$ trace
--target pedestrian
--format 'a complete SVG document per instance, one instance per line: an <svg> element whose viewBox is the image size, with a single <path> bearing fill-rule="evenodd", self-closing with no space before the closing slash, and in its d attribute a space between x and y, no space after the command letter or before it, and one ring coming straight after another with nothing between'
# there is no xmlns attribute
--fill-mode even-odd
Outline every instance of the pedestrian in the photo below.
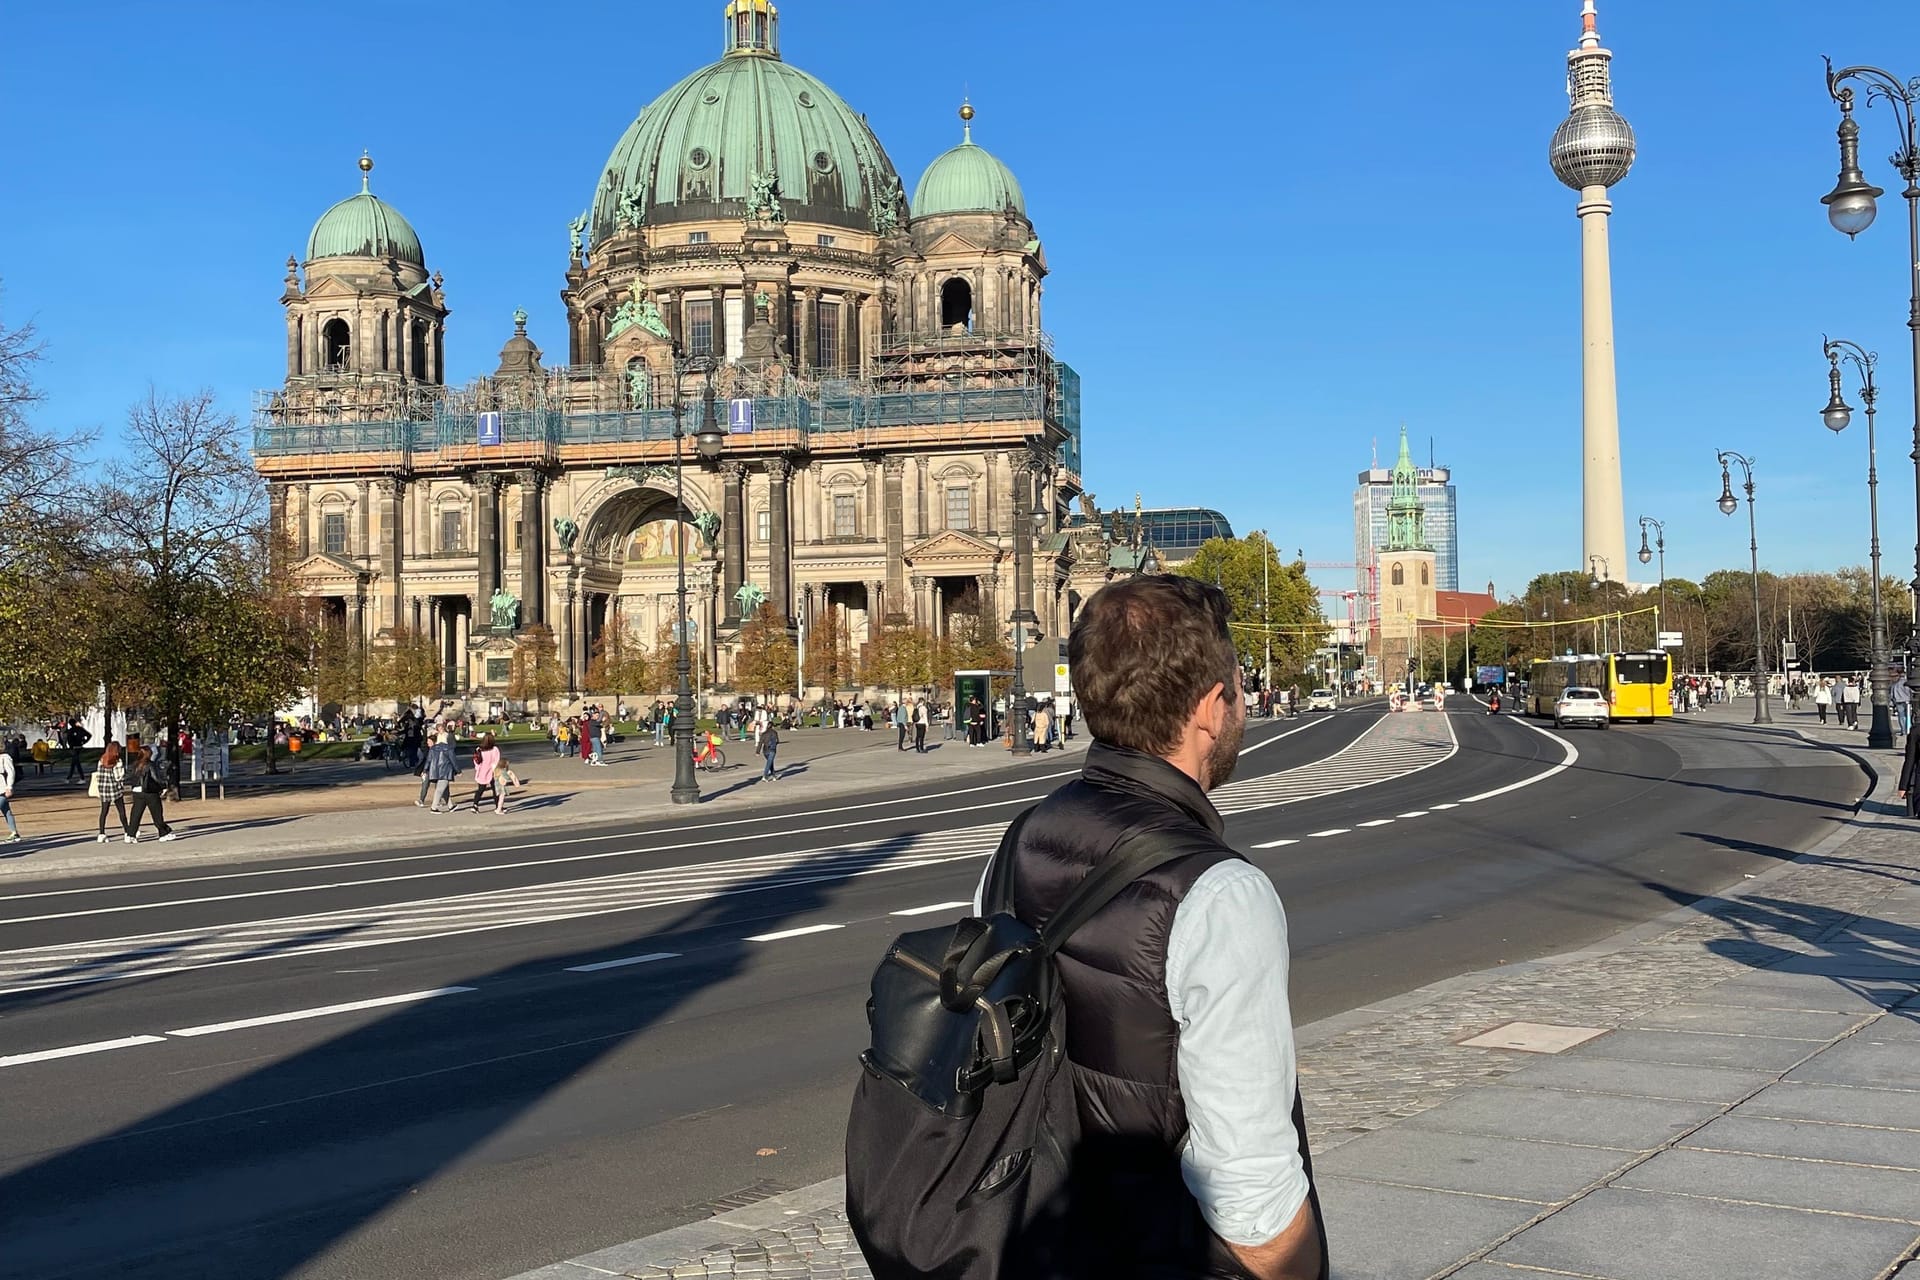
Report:
<svg viewBox="0 0 1920 1280"><path fill-rule="evenodd" d="M133 842L138 842L140 828L144 815L151 811L156 832L161 842L171 842L176 836L164 816L164 800L168 785L165 756L140 743L136 735L130 735L126 776L126 788L133 800L130 819L125 824Z"/></svg>
<svg viewBox="0 0 1920 1280"><path fill-rule="evenodd" d="M769 721L758 733L758 749L763 757L764 764L762 779L767 780L775 780L778 776L776 768L776 755L780 740L778 728Z"/></svg>
<svg viewBox="0 0 1920 1280"><path fill-rule="evenodd" d="M46 772L46 767L51 755L51 746L43 736L36 739L32 746L31 751L32 758L36 766L36 776L44 776Z"/></svg>
<svg viewBox="0 0 1920 1280"><path fill-rule="evenodd" d="M1034 750L1044 753L1050 749L1051 742L1050 737L1052 718L1050 704L1042 700L1038 705L1032 719L1032 743Z"/></svg>
<svg viewBox="0 0 1920 1280"><path fill-rule="evenodd" d="M593 757L595 724L591 712L587 711L580 715L578 729L579 756L583 765L591 765Z"/></svg>
<svg viewBox="0 0 1920 1280"><path fill-rule="evenodd" d="M495 803L495 814L504 813L504 796L495 773L500 769L502 756L493 734L489 732L482 735L473 757L475 789L471 805L472 813L479 813L481 800L484 795L491 795Z"/></svg>
<svg viewBox="0 0 1920 1280"><path fill-rule="evenodd" d="M63 741L69 752L69 771L67 777L68 782L83 779L84 773L80 761L80 752L91 738L91 732L77 721L70 721L64 731Z"/></svg>
<svg viewBox="0 0 1920 1280"><path fill-rule="evenodd" d="M930 720L930 712L925 699L917 699L914 706L913 719L914 751L923 755L926 751L926 738Z"/></svg>
<svg viewBox="0 0 1920 1280"><path fill-rule="evenodd" d="M1912 690L1906 679L1904 672L1896 672L1890 692L1891 704L1899 726L1899 731L1904 735L1911 732L1913 722L1912 709Z"/></svg>
<svg viewBox="0 0 1920 1280"><path fill-rule="evenodd" d="M1813 698L1819 723L1824 725L1827 721L1828 710L1832 700L1831 688L1827 679L1822 677L1815 689Z"/></svg>
<svg viewBox="0 0 1920 1280"><path fill-rule="evenodd" d="M1196 851L1147 870L1064 940L1058 972L1075 1026L1066 1058L1077 1096L1082 1145L1073 1161L1075 1206L1060 1248L1084 1276L1235 1275L1296 1278L1327 1277L1325 1229L1313 1184L1288 992L1290 962L1287 918L1271 880L1225 841L1225 822L1207 795L1232 777L1245 727L1238 660L1228 625L1230 607L1222 591L1187 577L1155 576L1121 580L1090 597L1067 642L1075 686L1092 739L1081 774L1040 803L993 861L1012 859L1002 879L1012 913L1030 925L1045 923L1127 835L1145 830L1171 835ZM996 878L991 862L974 907Z"/></svg>
<svg viewBox="0 0 1920 1280"><path fill-rule="evenodd" d="M603 711L596 711L592 717L592 729L590 750L588 764L597 767L605 767L603 756L608 725Z"/></svg>
<svg viewBox="0 0 1920 1280"><path fill-rule="evenodd" d="M4 817L9 833L6 843L17 843L22 839L11 806L11 800L16 780L16 769L12 755L0 754L0 817Z"/></svg>
<svg viewBox="0 0 1920 1280"><path fill-rule="evenodd" d="M897 750L903 752L907 750L908 727L908 718L906 706L904 701L896 700L891 708L891 719L897 731Z"/></svg>
<svg viewBox="0 0 1920 1280"><path fill-rule="evenodd" d="M1848 728L1859 729L1859 712L1862 690L1862 682L1857 676L1849 675L1842 688L1843 701L1846 713L1846 724Z"/></svg>
<svg viewBox="0 0 1920 1280"><path fill-rule="evenodd" d="M425 780L423 787L430 784L433 789L431 811L435 813L450 812L452 807L450 797L451 786L458 773L458 762L454 747L454 734L443 730L432 747L428 751L424 768Z"/></svg>
<svg viewBox="0 0 1920 1280"><path fill-rule="evenodd" d="M125 772L120 744L108 740L89 782L88 793L100 802L97 829L97 843L107 843L109 839L105 829L106 816L110 807L116 811L124 843L135 843L128 823L125 796Z"/></svg>
<svg viewBox="0 0 1920 1280"><path fill-rule="evenodd" d="M1920 817L1920 731L1909 732L1905 740L1903 765L1897 781L1897 797L1904 802L1906 814L1910 817Z"/></svg>

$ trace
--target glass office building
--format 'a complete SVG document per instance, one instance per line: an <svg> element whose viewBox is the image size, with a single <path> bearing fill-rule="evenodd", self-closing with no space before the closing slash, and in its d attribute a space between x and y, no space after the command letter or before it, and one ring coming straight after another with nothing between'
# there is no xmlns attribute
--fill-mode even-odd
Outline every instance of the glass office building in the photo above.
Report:
<svg viewBox="0 0 1920 1280"><path fill-rule="evenodd" d="M1442 591L1459 591L1459 573L1457 520L1457 494L1449 468L1433 467L1419 469L1417 494L1425 514L1425 533L1436 556L1436 589ZM1387 544L1387 512L1392 490L1392 473L1390 468L1373 468L1360 473L1354 499L1356 587L1363 594L1372 590L1370 570L1377 552Z"/></svg>
<svg viewBox="0 0 1920 1280"><path fill-rule="evenodd" d="M1129 542L1136 518L1142 527L1146 539L1157 552L1163 565L1170 568L1191 559L1204 543L1211 538L1231 538L1235 536L1227 519L1218 511L1200 508L1165 508L1139 511L1125 509L1103 513L1102 522L1109 537L1119 542Z"/></svg>

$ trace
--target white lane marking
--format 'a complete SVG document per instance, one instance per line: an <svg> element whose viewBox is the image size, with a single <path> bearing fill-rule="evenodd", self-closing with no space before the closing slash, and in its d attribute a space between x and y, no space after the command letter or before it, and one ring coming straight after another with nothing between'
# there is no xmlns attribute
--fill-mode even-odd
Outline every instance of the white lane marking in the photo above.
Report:
<svg viewBox="0 0 1920 1280"><path fill-rule="evenodd" d="M1299 839L1284 838L1252 845L1256 849L1270 849L1294 845L1299 843Z"/></svg>
<svg viewBox="0 0 1920 1280"><path fill-rule="evenodd" d="M135 1035L112 1040L76 1045L41 1051L4 1056L0 1056L0 1068L9 1067L85 1055L140 1045L164 1042L164 1037L152 1035Z"/></svg>
<svg viewBox="0 0 1920 1280"><path fill-rule="evenodd" d="M761 943L772 942L843 929L846 926L839 924L823 924L780 931L747 937L743 941Z"/></svg>
<svg viewBox="0 0 1920 1280"><path fill-rule="evenodd" d="M1322 839L1350 833L1350 828L1335 828L1308 834L1307 839Z"/></svg>
<svg viewBox="0 0 1920 1280"><path fill-rule="evenodd" d="M1356 824L1362 828L1375 828L1393 824L1396 819L1376 819Z"/></svg>
<svg viewBox="0 0 1920 1280"><path fill-rule="evenodd" d="M170 1037L189 1038L217 1034L269 1025L307 1020L358 1011L420 1002L452 994L471 992L476 988L465 986L453 986L369 999L232 1021L171 1030L165 1034Z"/></svg>
<svg viewBox="0 0 1920 1280"><path fill-rule="evenodd" d="M907 917L931 914L960 909L971 909L972 904L968 901L954 901L894 911L889 913L890 916Z"/></svg>
<svg viewBox="0 0 1920 1280"><path fill-rule="evenodd" d="M1443 811L1461 807L1455 803L1441 803L1430 806L1433 811Z"/></svg>
<svg viewBox="0 0 1920 1280"><path fill-rule="evenodd" d="M1237 754L1242 757L1306 730L1322 724L1333 723L1332 717L1310 721L1249 746L1243 747Z"/></svg>
<svg viewBox="0 0 1920 1280"><path fill-rule="evenodd" d="M654 962L679 957L681 953L656 952L641 955L569 967L564 971L574 973L590 973Z"/></svg>
<svg viewBox="0 0 1920 1280"><path fill-rule="evenodd" d="M1443 742L1425 733L1430 723L1404 717L1381 716L1351 743L1320 761L1263 777L1229 783L1210 796L1219 812L1227 816L1316 799L1408 777L1451 760L1460 750L1457 737L1446 717L1439 722L1446 735Z"/></svg>
<svg viewBox="0 0 1920 1280"><path fill-rule="evenodd" d="M1561 763L1533 776L1511 784L1473 796L1464 798L1461 803L1475 803L1513 792L1546 780L1565 772L1578 762L1579 756L1577 748L1568 740L1534 725L1523 719L1518 719L1522 726L1558 744L1563 748L1565 755Z"/></svg>
<svg viewBox="0 0 1920 1280"><path fill-rule="evenodd" d="M479 856L629 839L638 834L665 834L686 828L668 828L644 832L621 832L500 845L328 863L276 867L157 880L124 882L15 894L0 894L0 903L53 897L169 887L179 885L353 869L465 856ZM899 799L808 810L802 813L723 820L699 824L702 831L853 812L885 806L898 808ZM1077 776L1079 769L1023 777L1001 782L928 794L915 800L935 800ZM975 806L971 808L996 808L1040 798L1032 796ZM182 904L227 900L223 898L174 900ZM32 917L17 921L0 920L2 924L57 917ZM947 813L970 812L970 807L941 811ZM385 882L381 880L343 882L349 884ZM263 894L232 895L232 897L267 896ZM517 862L508 867L531 865ZM794 834L785 830L770 834ZM338 888L341 884L315 887ZM741 837L748 841L762 837ZM711 844L731 841L707 841Z"/></svg>
<svg viewBox="0 0 1920 1280"><path fill-rule="evenodd" d="M1413 811L1397 815L1401 819L1411 819L1429 815L1427 810L1423 810Z"/></svg>

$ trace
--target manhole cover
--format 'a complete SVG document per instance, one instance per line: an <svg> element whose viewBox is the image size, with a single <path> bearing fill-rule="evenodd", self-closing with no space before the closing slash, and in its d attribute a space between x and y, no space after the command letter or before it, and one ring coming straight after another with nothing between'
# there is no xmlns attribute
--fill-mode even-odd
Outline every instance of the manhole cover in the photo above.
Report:
<svg viewBox="0 0 1920 1280"><path fill-rule="evenodd" d="M1514 1021L1474 1037L1458 1042L1464 1047L1503 1049L1546 1054L1557 1054L1605 1034L1604 1028L1577 1027Z"/></svg>

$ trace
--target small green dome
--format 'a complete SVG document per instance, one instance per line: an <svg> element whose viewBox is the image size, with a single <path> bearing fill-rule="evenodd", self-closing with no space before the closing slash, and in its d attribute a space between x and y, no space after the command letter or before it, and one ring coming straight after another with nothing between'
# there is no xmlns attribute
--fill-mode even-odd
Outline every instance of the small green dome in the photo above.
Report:
<svg viewBox="0 0 1920 1280"><path fill-rule="evenodd" d="M1001 212L1010 205L1025 216L1024 195L1016 177L1004 163L971 140L971 122L975 113L969 104L961 109L961 118L967 123L963 142L934 160L919 181L910 208L914 216L972 212Z"/></svg>
<svg viewBox="0 0 1920 1280"><path fill-rule="evenodd" d="M365 174L371 170L371 162L362 157L363 191L330 207L315 224L309 236L306 257L308 261L333 257L390 258L424 268L424 252L414 229L401 214L365 189Z"/></svg>
<svg viewBox="0 0 1920 1280"><path fill-rule="evenodd" d="M899 175L863 117L821 81L780 59L771 5L738 4L728 8L729 21L762 21L757 35L730 31L728 55L686 78L643 109L615 146L596 187L590 223L594 240L605 241L629 226L742 217L757 174L778 175L778 201L787 219L871 231L882 225L879 209L899 201Z"/></svg>

